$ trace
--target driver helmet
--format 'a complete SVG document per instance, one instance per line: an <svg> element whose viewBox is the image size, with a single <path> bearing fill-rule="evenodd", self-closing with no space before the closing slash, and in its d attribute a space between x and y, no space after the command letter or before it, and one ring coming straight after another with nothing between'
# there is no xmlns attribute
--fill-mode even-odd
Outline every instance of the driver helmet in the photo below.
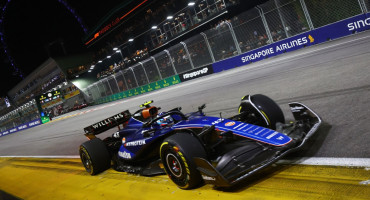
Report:
<svg viewBox="0 0 370 200"><path fill-rule="evenodd" d="M173 123L173 118L170 116L166 116L162 118L157 121L157 124L162 125L160 126L165 126L169 124ZM157 117L163 116L163 115L167 113L164 112L162 112L158 114Z"/></svg>

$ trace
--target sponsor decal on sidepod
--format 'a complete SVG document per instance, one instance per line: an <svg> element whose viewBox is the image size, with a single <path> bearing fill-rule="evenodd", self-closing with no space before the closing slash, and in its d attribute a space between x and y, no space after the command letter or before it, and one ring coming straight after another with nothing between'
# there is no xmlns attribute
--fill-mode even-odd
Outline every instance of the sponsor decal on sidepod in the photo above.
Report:
<svg viewBox="0 0 370 200"><path fill-rule="evenodd" d="M126 152L127 151L121 152L119 150L118 154L120 157L128 159L131 159L131 154Z"/></svg>
<svg viewBox="0 0 370 200"><path fill-rule="evenodd" d="M129 142L125 143L124 147L125 146L141 146L146 144L146 141L144 140L139 140L137 141Z"/></svg>
<svg viewBox="0 0 370 200"><path fill-rule="evenodd" d="M229 122L224 125L226 126L231 126L235 125L235 122Z"/></svg>

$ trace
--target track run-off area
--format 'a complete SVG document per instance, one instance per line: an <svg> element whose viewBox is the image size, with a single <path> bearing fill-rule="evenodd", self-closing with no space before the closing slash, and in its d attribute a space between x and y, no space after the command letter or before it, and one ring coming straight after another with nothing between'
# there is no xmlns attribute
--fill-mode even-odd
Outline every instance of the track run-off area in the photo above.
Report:
<svg viewBox="0 0 370 200"><path fill-rule="evenodd" d="M370 193L370 31L266 59L262 61L176 85L146 94L101 105L93 106L61 116L46 124L5 136L0 138L0 190L22 199L198 199L369 199ZM145 177L109 170L96 176L91 176L86 173L78 156L78 146L86 140L82 128L127 109L134 113L144 101L152 100L164 111L181 106L184 113L196 110L199 105L206 103L205 114L213 116L229 117L236 114L241 97L245 95L258 93L266 95L273 99L282 107L287 120L294 119L286 103L298 101L308 106L321 116L324 122L317 133L309 141L303 150L293 153L239 185L230 189L215 188L211 185L205 185L193 190L180 190L165 176ZM112 129L98 136L104 138L118 129Z"/></svg>

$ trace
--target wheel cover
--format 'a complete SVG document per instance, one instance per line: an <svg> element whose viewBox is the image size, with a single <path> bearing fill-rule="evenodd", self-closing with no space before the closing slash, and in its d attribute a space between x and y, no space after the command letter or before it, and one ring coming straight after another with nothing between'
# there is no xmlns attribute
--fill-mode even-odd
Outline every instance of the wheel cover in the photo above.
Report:
<svg viewBox="0 0 370 200"><path fill-rule="evenodd" d="M177 156L172 153L168 153L166 157L166 163L172 175L173 174L175 177L180 178L183 174L183 170L180 161L177 157Z"/></svg>

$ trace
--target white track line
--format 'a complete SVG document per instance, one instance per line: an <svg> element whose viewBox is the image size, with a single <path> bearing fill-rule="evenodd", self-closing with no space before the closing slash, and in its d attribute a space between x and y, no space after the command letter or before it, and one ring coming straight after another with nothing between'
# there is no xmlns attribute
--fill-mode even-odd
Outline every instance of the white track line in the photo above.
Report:
<svg viewBox="0 0 370 200"><path fill-rule="evenodd" d="M276 163L279 164L291 164L310 165L331 166L335 166L354 167L370 167L370 158L344 158L324 157L314 157L306 158L308 157L304 157L297 160L280 160Z"/></svg>
<svg viewBox="0 0 370 200"><path fill-rule="evenodd" d="M370 158L345 158L323 157L314 157L306 158L308 157L304 157L297 160L280 160L275 164L291 164L308 165L329 166L333 166L354 167L370 167ZM0 156L0 158L35 158L56 159L74 159L81 158L77 155L67 156L68 155L53 156L49 155L51 156L45 155L47 156Z"/></svg>
<svg viewBox="0 0 370 200"><path fill-rule="evenodd" d="M50 159L48 158L53 159L72 159L79 158L81 157L77 155L67 156L69 155L65 155L55 156L47 155L45 156L0 156L0 158L45 158Z"/></svg>

